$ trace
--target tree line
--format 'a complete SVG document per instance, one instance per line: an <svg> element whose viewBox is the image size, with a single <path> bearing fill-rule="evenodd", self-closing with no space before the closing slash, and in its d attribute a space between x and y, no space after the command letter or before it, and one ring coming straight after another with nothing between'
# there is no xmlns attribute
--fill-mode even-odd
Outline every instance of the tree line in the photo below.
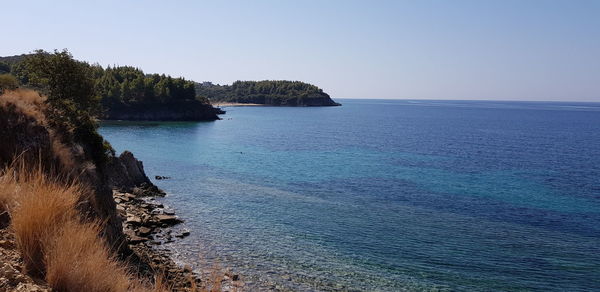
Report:
<svg viewBox="0 0 600 292"><path fill-rule="evenodd" d="M168 103L172 101L196 100L195 82L181 78L176 78L163 74L145 74L141 69L129 66L117 66L104 68L99 65L74 60L67 50L50 53L38 50L34 54L0 58L0 75L10 74L15 77L19 84L28 87L40 87L39 80L35 76L44 65L40 61L63 54L79 66L91 80L97 98L104 107L118 106L129 104L152 103Z"/></svg>
<svg viewBox="0 0 600 292"><path fill-rule="evenodd" d="M244 103L263 100L272 100L283 102L290 99L323 98L329 98L328 94L324 93L322 89L314 85L298 81L272 80L267 80L263 81L237 81L230 85L217 85L207 82L197 84L196 91L199 96L205 97L212 101L240 102Z"/></svg>

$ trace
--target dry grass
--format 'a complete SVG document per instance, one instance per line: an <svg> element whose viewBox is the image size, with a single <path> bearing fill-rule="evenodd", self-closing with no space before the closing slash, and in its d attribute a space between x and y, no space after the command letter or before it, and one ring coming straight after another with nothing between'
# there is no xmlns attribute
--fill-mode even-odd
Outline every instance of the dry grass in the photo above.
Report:
<svg viewBox="0 0 600 292"><path fill-rule="evenodd" d="M0 197L11 218L11 227L16 237L17 247L23 258L26 271L32 275L45 278L49 285L58 291L128 291L130 286L137 285L138 281L129 274L123 264L116 260L100 236L101 225L95 222L82 222L76 208L79 201L85 194L86 190L76 183L65 184L57 180L48 178L40 168L28 169L22 164L18 167L13 166L4 170L0 178Z"/></svg>
<svg viewBox="0 0 600 292"><path fill-rule="evenodd" d="M98 235L101 228L97 223L82 223L75 221L70 221L65 223L57 234L51 239L46 251L46 280L50 286L59 291L127 291L132 284L132 277L128 274L127 269L112 256Z"/></svg>
<svg viewBox="0 0 600 292"><path fill-rule="evenodd" d="M76 218L77 213L75 208L83 191L77 184L63 185L46 177L40 168L28 171L22 166L18 168L12 168L5 172L5 181L11 181L12 195L14 201L13 206L9 211L11 215L11 225L17 240L17 246L23 257L26 271L35 275L43 275L44 269L45 244L49 243L50 238L56 235L65 223Z"/></svg>
<svg viewBox="0 0 600 292"><path fill-rule="evenodd" d="M16 237L17 247L21 253L28 273L44 279L55 291L74 292L78 291L101 292L150 291L157 292L172 291L162 277L156 277L155 283L149 284L131 274L123 263L117 260L100 235L102 225L96 222L83 222L76 208L81 199L87 195L86 190L75 182L65 184L63 180L50 178L45 175L41 167L27 168L24 163L14 164L0 172L0 209L9 212L11 219L11 227ZM190 292L210 292L221 291L221 283L224 277L217 267L211 277L202 287L197 287L194 279L190 279L191 287Z"/></svg>
<svg viewBox="0 0 600 292"><path fill-rule="evenodd" d="M41 108L43 107L44 102L46 98L35 91L27 89L15 89L17 90L7 91L3 93L5 94L0 95L0 106L6 106L10 104L14 105L20 112L39 121L45 121L45 117L42 112Z"/></svg>
<svg viewBox="0 0 600 292"><path fill-rule="evenodd" d="M62 167L63 170L70 170L74 169L76 165L74 157L76 149L67 146L60 141L64 140L61 135L57 133L55 129L47 125L47 120L44 111L46 107L45 104L46 97L41 95L35 91L27 89L18 89L11 91L5 91L0 97L0 111L5 113L16 112L24 116L21 119L12 121L13 124L8 126L18 126L18 123L26 123L44 126L50 136L51 149L48 157L55 157ZM17 141L3 141L6 143L16 144ZM28 155L35 156L35 153L29 153ZM19 153L13 153L9 155L14 155ZM12 149L10 146L8 149Z"/></svg>

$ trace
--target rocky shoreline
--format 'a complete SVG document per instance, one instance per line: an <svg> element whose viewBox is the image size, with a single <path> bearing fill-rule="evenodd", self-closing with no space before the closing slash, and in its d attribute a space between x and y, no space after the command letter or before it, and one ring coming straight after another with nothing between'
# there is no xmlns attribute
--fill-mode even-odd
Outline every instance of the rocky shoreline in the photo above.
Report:
<svg viewBox="0 0 600 292"><path fill-rule="evenodd" d="M173 260L172 251L162 245L188 236L191 232L184 228L173 228L184 222L175 214L174 210L169 209L155 198L165 196L165 193L154 185L145 183L128 191L113 189L113 197L116 204L117 212L122 219L123 232L126 237L126 241L129 248L133 253L127 260L134 266L138 267L141 274L151 275L156 274L160 275L167 284L174 291L190 291L192 285L199 287L205 287L209 285L215 285L215 283L207 283L207 279L201 279L200 273L193 270L190 265L179 265ZM212 271L223 274L217 277L222 291L241 291L244 285L239 275L225 271Z"/></svg>

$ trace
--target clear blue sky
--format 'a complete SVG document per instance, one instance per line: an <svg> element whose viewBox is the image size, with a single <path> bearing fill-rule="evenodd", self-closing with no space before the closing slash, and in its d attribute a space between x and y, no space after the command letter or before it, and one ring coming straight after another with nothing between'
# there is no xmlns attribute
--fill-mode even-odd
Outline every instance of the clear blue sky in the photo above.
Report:
<svg viewBox="0 0 600 292"><path fill-rule="evenodd" d="M600 1L567 0L563 1L540 0L404 1L151 1L134 0L101 1L3 1L1 11L4 27L0 43L0 55L13 55L40 49L68 48L76 58L105 65L114 64L138 66L149 73L166 73L199 81L211 81L222 84L241 80L285 79L306 81L318 85L334 97L343 98L462 99L571 100L600 101Z"/></svg>

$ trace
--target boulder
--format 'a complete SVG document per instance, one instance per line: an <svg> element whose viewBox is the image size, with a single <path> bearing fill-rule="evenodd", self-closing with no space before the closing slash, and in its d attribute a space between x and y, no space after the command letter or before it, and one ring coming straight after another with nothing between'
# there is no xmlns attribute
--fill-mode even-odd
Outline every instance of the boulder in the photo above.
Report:
<svg viewBox="0 0 600 292"><path fill-rule="evenodd" d="M134 215L130 215L128 216L127 217L126 222L132 224L138 225L142 223L142 219L139 217Z"/></svg>
<svg viewBox="0 0 600 292"><path fill-rule="evenodd" d="M164 224L171 225L177 224L183 222L183 221L178 218L179 217L173 215L159 214L160 215L156 215L155 217L159 222Z"/></svg>
<svg viewBox="0 0 600 292"><path fill-rule="evenodd" d="M146 227L139 227L137 231L138 235L145 237L146 237L152 233L153 229Z"/></svg>

